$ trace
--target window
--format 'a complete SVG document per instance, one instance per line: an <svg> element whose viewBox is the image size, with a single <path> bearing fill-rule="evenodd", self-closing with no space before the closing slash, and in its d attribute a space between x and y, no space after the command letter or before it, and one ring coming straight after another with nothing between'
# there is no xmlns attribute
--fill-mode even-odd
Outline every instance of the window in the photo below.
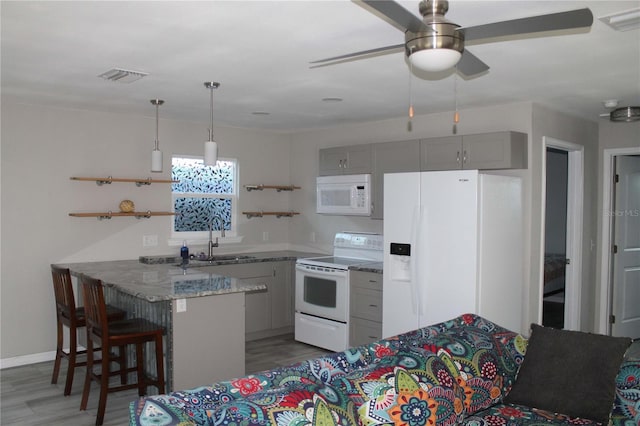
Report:
<svg viewBox="0 0 640 426"><path fill-rule="evenodd" d="M173 156L172 161L172 179L180 182L172 184L172 205L175 213L172 236L180 240L201 240L208 239L208 231L211 224L215 236L220 236L221 225L227 236L236 236L235 230L237 203L237 161L233 159L219 159L214 167L205 166L202 158L195 157Z"/></svg>

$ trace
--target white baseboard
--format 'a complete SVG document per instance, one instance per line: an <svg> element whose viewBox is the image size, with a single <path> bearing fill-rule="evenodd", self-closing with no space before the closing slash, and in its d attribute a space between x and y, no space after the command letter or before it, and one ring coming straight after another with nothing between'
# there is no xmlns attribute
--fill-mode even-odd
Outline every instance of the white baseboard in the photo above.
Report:
<svg viewBox="0 0 640 426"><path fill-rule="evenodd" d="M26 355L3 359L0 359L0 369L2 369L43 362L55 360L56 351L50 351L46 352Z"/></svg>

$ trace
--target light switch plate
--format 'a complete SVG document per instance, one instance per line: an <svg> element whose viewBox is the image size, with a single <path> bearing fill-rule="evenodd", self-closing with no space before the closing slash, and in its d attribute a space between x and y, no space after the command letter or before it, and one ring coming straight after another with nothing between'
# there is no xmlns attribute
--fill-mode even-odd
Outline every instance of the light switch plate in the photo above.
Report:
<svg viewBox="0 0 640 426"><path fill-rule="evenodd" d="M187 310L187 303L186 299L177 299L176 302L176 312L186 312Z"/></svg>

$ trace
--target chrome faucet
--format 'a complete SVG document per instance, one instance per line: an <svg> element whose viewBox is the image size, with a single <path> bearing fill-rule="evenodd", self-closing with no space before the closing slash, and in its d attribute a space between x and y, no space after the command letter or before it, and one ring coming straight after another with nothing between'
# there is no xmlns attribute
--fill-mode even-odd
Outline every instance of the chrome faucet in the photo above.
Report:
<svg viewBox="0 0 640 426"><path fill-rule="evenodd" d="M208 253L208 257L210 260L213 256L213 248L219 246L218 239L216 236L215 243L213 241L213 223L217 220L219 224L219 229L221 233L221 237L224 238L225 236L224 221L221 216L217 215L213 215L209 223L209 234Z"/></svg>

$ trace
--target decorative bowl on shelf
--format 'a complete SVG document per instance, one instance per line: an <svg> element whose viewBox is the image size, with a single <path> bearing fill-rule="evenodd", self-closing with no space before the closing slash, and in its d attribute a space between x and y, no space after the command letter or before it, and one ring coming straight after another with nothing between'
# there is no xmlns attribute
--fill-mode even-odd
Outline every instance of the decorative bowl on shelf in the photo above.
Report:
<svg viewBox="0 0 640 426"><path fill-rule="evenodd" d="M120 211L124 213L134 212L135 210L135 205L133 201L124 199L120 202L119 207Z"/></svg>

